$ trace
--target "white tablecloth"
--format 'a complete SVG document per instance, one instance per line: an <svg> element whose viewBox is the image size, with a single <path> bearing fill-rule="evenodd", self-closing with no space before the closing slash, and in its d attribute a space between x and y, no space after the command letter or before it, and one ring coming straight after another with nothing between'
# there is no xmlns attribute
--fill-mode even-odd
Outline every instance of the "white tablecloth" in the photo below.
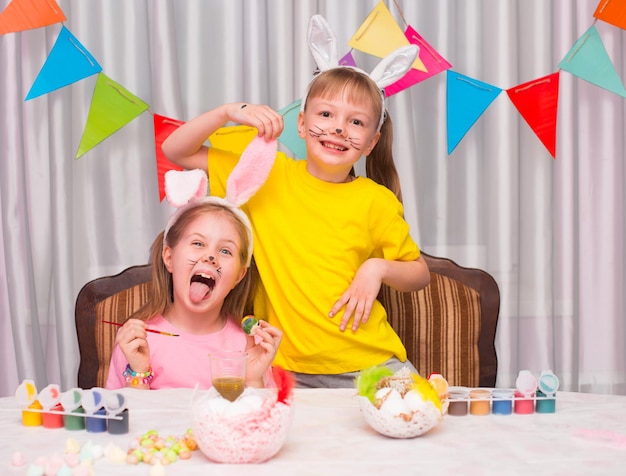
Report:
<svg viewBox="0 0 626 476"><path fill-rule="evenodd" d="M197 450L189 460L176 462L165 468L168 475L253 475L257 476L308 475L476 475L626 475L626 397L558 392L555 414L445 416L441 423L425 435L411 439L394 439L382 436L369 427L360 413L353 389L297 389L295 393L294 418L286 443L277 455L268 462L257 465L227 465L210 462ZM82 444L88 441L104 446L112 442L126 450L132 439L152 429L162 436L181 435L191 426L190 401L192 390L184 389L149 391L123 389L129 406L130 432L124 435L22 426L20 409L13 397L0 399L0 474L26 474L26 469L11 469L10 460L15 451L20 451L28 464L38 457L63 453L66 441L72 437ZM115 465L105 459L99 459L93 465L95 475L149 475L150 465Z"/></svg>

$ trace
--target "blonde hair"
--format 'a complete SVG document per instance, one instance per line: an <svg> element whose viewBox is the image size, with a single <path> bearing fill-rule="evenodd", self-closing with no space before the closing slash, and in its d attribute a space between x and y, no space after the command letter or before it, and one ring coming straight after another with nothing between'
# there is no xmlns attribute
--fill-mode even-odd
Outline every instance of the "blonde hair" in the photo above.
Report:
<svg viewBox="0 0 626 476"><path fill-rule="evenodd" d="M168 271L163 260L164 231L162 231L153 242L150 253L150 262L152 266L152 287L150 300L130 317L144 320L163 313L173 304L174 299L172 274ZM249 239L246 224L234 213L230 207L214 202L202 202L196 206L185 210L172 225L167 234L167 245L174 248L181 239L184 229L193 221L200 216L207 213L217 213L228 217L238 231L241 244L239 251L240 266L245 267L248 260ZM251 313L253 294L257 279L257 273L253 263L242 279L228 294L225 299L220 313L226 317L240 318L247 313Z"/></svg>
<svg viewBox="0 0 626 476"><path fill-rule="evenodd" d="M382 94L375 82L368 76L352 68L346 67L337 67L325 71L317 75L312 81L308 90L307 99L312 97L329 98L345 94L348 101L355 103L370 102L373 107L374 115L377 121L383 111L384 103ZM376 145L366 158L366 171L367 177L391 190L401 202L402 200L399 176L393 158L393 130L392 121L385 110L385 119L380 130L380 137ZM350 173L354 176L354 170Z"/></svg>

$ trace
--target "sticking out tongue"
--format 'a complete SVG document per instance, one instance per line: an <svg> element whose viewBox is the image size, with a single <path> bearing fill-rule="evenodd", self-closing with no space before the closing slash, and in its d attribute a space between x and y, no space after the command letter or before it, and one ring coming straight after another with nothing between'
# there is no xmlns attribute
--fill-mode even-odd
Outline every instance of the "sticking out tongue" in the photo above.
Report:
<svg viewBox="0 0 626 476"><path fill-rule="evenodd" d="M192 278L190 286L190 298L193 303L198 303L204 299L208 298L216 282L211 278L210 278L197 275Z"/></svg>

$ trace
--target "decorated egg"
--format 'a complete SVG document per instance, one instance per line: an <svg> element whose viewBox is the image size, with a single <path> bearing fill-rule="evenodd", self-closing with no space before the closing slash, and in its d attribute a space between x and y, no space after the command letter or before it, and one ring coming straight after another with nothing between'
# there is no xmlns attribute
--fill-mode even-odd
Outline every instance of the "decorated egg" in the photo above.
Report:
<svg viewBox="0 0 626 476"><path fill-rule="evenodd" d="M386 414L393 416L408 412L408 408L401 395L396 389L390 388L380 388L376 393L376 398L381 402L380 407L380 411Z"/></svg>

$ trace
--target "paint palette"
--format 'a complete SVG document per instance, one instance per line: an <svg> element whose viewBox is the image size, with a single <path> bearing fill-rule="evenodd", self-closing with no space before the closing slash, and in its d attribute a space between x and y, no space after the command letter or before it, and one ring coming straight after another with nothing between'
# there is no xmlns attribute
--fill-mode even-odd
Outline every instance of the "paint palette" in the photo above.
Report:
<svg viewBox="0 0 626 476"><path fill-rule="evenodd" d="M73 388L65 392L61 392L59 386L55 384L48 385L38 393L34 381L26 379L17 387L15 395L18 404L22 409L22 425L27 426L42 426L46 428L64 428L68 430L85 430L92 433L107 432L114 434L121 434L128 433L128 412L124 395L99 388L86 389Z"/></svg>
<svg viewBox="0 0 626 476"><path fill-rule="evenodd" d="M486 388L450 387L447 394L448 406L448 415L458 416L495 414L500 415L545 413L554 413L556 409L556 393L559 387L559 381L552 371L548 370L542 371L538 379L529 370L521 370L518 375L515 389L497 388L492 389Z"/></svg>

